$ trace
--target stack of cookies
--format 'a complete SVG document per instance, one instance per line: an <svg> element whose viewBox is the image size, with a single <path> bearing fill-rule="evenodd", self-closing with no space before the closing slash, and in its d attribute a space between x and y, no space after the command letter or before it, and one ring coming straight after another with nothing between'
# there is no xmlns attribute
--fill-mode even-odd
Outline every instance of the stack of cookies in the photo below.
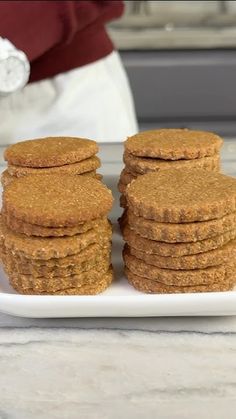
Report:
<svg viewBox="0 0 236 419"><path fill-rule="evenodd" d="M191 169L172 169L155 173L149 173L139 177L128 186L126 191L127 205L126 221L122 227L123 235L126 242L123 254L125 265L125 272L129 282L138 290L149 293L174 293L220 291L226 291L232 289L236 280L235 274L236 236L236 179L214 172L207 171L203 169Z"/></svg>
<svg viewBox="0 0 236 419"><path fill-rule="evenodd" d="M157 172L161 170L174 169L187 169L202 168L212 171L220 171L220 158L219 154L220 148L223 142L220 137L210 132L194 131L186 129L161 129L157 130L143 132L128 138L124 144L125 148L123 158L125 165L119 180L118 187L121 194L120 201L121 207L126 207L125 191L128 184L139 176L149 172Z"/></svg>
<svg viewBox="0 0 236 419"><path fill-rule="evenodd" d="M96 169L100 167L100 159L95 155L98 151L98 146L96 142L92 140L69 137L49 137L47 138L23 141L10 146L5 150L4 157L8 164L7 168L3 173L1 178L2 186L4 187L13 180L20 177L37 174L37 175L54 174L82 175L100 178L100 175L96 174Z"/></svg>
<svg viewBox="0 0 236 419"><path fill-rule="evenodd" d="M61 174L46 174L42 176L33 175L21 177L8 185L3 192L3 205L0 223L1 251L2 264L12 286L18 292L24 294L96 294L106 289L111 283L113 276L111 264L111 247L112 229L107 217L113 202L111 191L99 181L91 177L65 175Z"/></svg>

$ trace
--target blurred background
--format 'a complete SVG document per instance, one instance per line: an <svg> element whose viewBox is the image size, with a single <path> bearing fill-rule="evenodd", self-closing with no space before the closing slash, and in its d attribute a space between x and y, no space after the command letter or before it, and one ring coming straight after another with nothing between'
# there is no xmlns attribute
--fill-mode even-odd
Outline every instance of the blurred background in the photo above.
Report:
<svg viewBox="0 0 236 419"><path fill-rule="evenodd" d="M113 22L109 27L111 37L121 53L122 59L129 77L134 97L139 124L141 130L149 129L160 126L172 127L186 127L200 129L213 130L225 136L232 136L236 134L236 1L160 1L126 1L126 11L124 16L118 21Z"/></svg>

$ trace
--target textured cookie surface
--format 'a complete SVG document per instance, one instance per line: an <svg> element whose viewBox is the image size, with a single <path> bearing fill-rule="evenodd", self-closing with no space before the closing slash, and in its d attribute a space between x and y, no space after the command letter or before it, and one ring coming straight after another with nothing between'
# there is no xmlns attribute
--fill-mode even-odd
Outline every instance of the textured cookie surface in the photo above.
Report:
<svg viewBox="0 0 236 419"><path fill-rule="evenodd" d="M138 178L126 187L126 198L130 208L136 215L162 222L178 223L210 220L221 218L226 215L236 211L236 179L225 175L200 169L188 170L179 170L171 169L167 171L161 171L157 173L149 173Z"/></svg>
<svg viewBox="0 0 236 419"><path fill-rule="evenodd" d="M230 277L226 277L224 281L220 282L212 283L204 285L180 286L176 285L176 286L164 284L160 282L151 280L137 275L132 272L127 268L125 268L125 274L130 284L134 287L139 291L146 293L166 294L177 293L188 293L211 292L220 292L232 290L234 285L234 281Z"/></svg>
<svg viewBox="0 0 236 419"><path fill-rule="evenodd" d="M91 244L98 243L103 246L106 242L108 246L112 235L112 230L108 221L101 221L101 224L95 229L90 230L84 233L69 237L71 236L45 238L39 237L28 237L22 234L13 232L9 229L1 222L0 225L0 236L2 244L5 248L11 250L13 255L15 251L19 255L32 259L43 259L47 260L53 258L61 258L78 253Z"/></svg>
<svg viewBox="0 0 236 419"><path fill-rule="evenodd" d="M221 265L228 262L232 259L236 257L236 244L235 240L234 240L220 248L206 252L193 255L189 255L180 257L175 257L169 256L169 257L151 254L149 254L131 247L128 248L131 255L135 256L136 258L140 259L148 264L156 266L160 268L167 269L186 270L199 269L203 269L212 266L216 266Z"/></svg>
<svg viewBox="0 0 236 419"><path fill-rule="evenodd" d="M43 167L51 167L74 163L89 158L98 152L98 146L96 142L92 140L70 137L48 137L46 138L23 141L10 146L5 151L4 158L10 165L25 166L38 168Z"/></svg>
<svg viewBox="0 0 236 419"><path fill-rule="evenodd" d="M187 130L189 129L161 129L159 130L153 130L139 133L127 139L125 143L125 149L134 155L139 156L157 157L163 159L171 160L184 159L195 159L207 156L211 156L217 153L222 145L223 141L219 136L210 132Z"/></svg>
<svg viewBox="0 0 236 419"><path fill-rule="evenodd" d="M161 223L153 220L149 220L135 215L129 209L127 212L127 221L131 228L144 237L154 240L171 243L182 242L188 242L199 241L222 234L232 230L236 230L236 212L226 215L220 219L198 222L177 224L173 223Z"/></svg>
<svg viewBox="0 0 236 419"><path fill-rule="evenodd" d="M111 262L110 259L110 249L101 249L100 253L92 258L83 261L75 265L63 266L56 266L38 265L32 264L30 259L28 263L24 264L20 261L19 263L16 258L7 253L2 254L2 261L4 268L7 272L12 272L18 276L25 275L27 276L30 275L35 278L42 277L46 279L50 278L59 277L66 277L74 275L79 275L91 269L96 269L97 272L104 271L108 269Z"/></svg>
<svg viewBox="0 0 236 419"><path fill-rule="evenodd" d="M225 264L217 266L209 267L203 269L183 270L165 269L161 268L148 264L132 255L130 253L126 248L123 253L125 264L131 272L142 277L157 281L167 285L181 286L202 285L225 281L228 276L232 277L234 270L233 266L229 264Z"/></svg>
<svg viewBox="0 0 236 419"><path fill-rule="evenodd" d="M97 219L82 223L75 226L67 227L45 227L34 224L27 223L18 219L13 216L9 216L3 212L2 214L2 218L6 225L12 230L19 233L25 234L28 236L51 237L71 236L83 233L98 226L99 226L101 219Z"/></svg>
<svg viewBox="0 0 236 419"><path fill-rule="evenodd" d="M68 164L56 167L42 168L35 168L12 165L8 165L8 171L11 176L21 177L23 176L36 175L55 174L59 174L78 175L93 171L100 167L101 163L99 158L95 156L82 161L71 164Z"/></svg>
<svg viewBox="0 0 236 419"><path fill-rule="evenodd" d="M144 174L148 172L157 172L161 170L178 169L188 169L200 168L211 171L220 171L220 155L215 155L208 157L190 160L177 160L173 161L150 158L143 158L134 156L127 152L125 152L123 158L124 162L127 166L129 170L134 171L140 174Z"/></svg>
<svg viewBox="0 0 236 419"><path fill-rule="evenodd" d="M231 240L236 239L236 230L230 231L221 235L200 241L195 242L177 243L169 243L151 240L143 237L138 234L133 230L131 230L127 224L122 228L122 232L125 240L130 246L142 251L146 253L155 254L165 256L180 257L186 255L192 255L200 253L209 251L217 248L223 246Z"/></svg>
<svg viewBox="0 0 236 419"><path fill-rule="evenodd" d="M47 227L57 227L74 226L80 223L88 221L102 217L110 211L113 201L111 191L99 181L90 177L59 175L31 176L23 177L12 183L3 191L3 209L9 215L31 224L36 224Z"/></svg>
<svg viewBox="0 0 236 419"><path fill-rule="evenodd" d="M73 275L69 277L56 277L45 280L44 278L35 278L31 276L16 275L16 274L9 272L9 280L13 288L18 292L24 294L37 294L41 295L45 294L50 295L94 295L103 292L111 283L113 279L113 270L111 266L107 272L97 272L95 268L81 275Z"/></svg>

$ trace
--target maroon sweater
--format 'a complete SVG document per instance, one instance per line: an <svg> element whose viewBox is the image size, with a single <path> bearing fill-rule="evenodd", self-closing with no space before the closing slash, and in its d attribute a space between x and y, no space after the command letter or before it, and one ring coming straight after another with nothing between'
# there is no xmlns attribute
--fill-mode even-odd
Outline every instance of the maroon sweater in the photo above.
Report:
<svg viewBox="0 0 236 419"><path fill-rule="evenodd" d="M106 23L121 16L124 9L123 1L106 0L94 1L33 1L0 1L0 36L4 38L8 38L14 45L26 53L31 63L31 74L30 81L38 81L70 70L93 62L104 57L113 51L113 45L108 35L105 28Z"/></svg>

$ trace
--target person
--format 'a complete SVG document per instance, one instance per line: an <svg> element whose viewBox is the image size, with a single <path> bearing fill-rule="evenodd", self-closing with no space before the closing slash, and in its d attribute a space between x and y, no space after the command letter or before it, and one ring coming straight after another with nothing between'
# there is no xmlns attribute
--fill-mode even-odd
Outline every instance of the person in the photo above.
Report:
<svg viewBox="0 0 236 419"><path fill-rule="evenodd" d="M49 136L75 136L91 138L100 141L120 141L137 132L137 125L133 100L128 80L119 55L106 31L106 24L112 20L120 17L125 9L122 1L101 1L0 1L0 36L7 39L17 48L25 53L30 63L30 76L28 84L22 89L6 96L0 98L0 140L2 144L8 144L24 139Z"/></svg>

